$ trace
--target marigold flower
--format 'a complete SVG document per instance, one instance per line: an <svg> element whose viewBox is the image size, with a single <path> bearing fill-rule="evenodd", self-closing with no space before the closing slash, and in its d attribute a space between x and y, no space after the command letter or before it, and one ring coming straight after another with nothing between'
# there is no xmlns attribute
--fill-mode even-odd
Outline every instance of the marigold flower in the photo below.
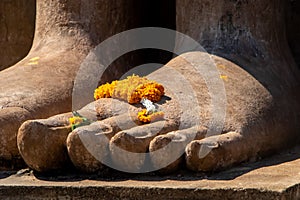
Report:
<svg viewBox="0 0 300 200"><path fill-rule="evenodd" d="M113 95L112 97L115 98L124 100L130 102L128 103L132 103L129 101L132 94L134 94L135 89L140 85L146 83L148 80L144 77L140 77L136 75L131 75L133 76L128 76L126 79L119 81L114 90ZM134 103L138 103L136 102L131 102Z"/></svg>
<svg viewBox="0 0 300 200"><path fill-rule="evenodd" d="M94 99L97 100L101 98L108 98L112 97L113 92L116 85L118 81L113 81L111 84L107 83L100 86L95 90L94 95Z"/></svg>
<svg viewBox="0 0 300 200"><path fill-rule="evenodd" d="M69 121L71 128L72 132L75 128L82 126L88 125L92 122L90 120L80 115L78 112L74 111L71 113L73 113L73 117L71 117L70 116Z"/></svg>
<svg viewBox="0 0 300 200"><path fill-rule="evenodd" d="M69 122L71 126L78 125L83 122L83 118L78 116L74 116L70 118L69 117Z"/></svg>
<svg viewBox="0 0 300 200"><path fill-rule="evenodd" d="M113 81L111 84L107 83L98 87L95 91L94 96L95 100L102 98L110 98L110 97L119 99L124 100L131 104L139 103L140 102L142 98L146 98L154 102L155 102L159 101L164 94L164 87L160 84L154 81L149 80L145 77L140 77L136 75L131 75L133 76L129 76L125 79L120 81Z"/></svg>
<svg viewBox="0 0 300 200"><path fill-rule="evenodd" d="M153 102L158 102L164 94L164 87L160 84L154 81L148 81L143 84L138 85L131 95L130 96L128 100L129 103L136 103L140 102L143 98L145 98Z"/></svg>
<svg viewBox="0 0 300 200"><path fill-rule="evenodd" d="M149 114L147 114L147 110L145 109L141 110L143 111L138 112L138 117L139 121L143 122L144 123L148 123L158 121L162 119L163 119L164 115L164 113L162 111L156 112Z"/></svg>

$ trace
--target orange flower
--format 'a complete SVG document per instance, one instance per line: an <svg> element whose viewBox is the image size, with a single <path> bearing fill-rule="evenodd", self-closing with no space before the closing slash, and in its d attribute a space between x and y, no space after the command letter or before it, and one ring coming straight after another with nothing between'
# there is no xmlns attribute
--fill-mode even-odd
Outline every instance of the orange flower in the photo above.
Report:
<svg viewBox="0 0 300 200"><path fill-rule="evenodd" d="M147 110L145 109L141 110L143 111L138 112L138 117L139 121L143 122L144 123L148 123L158 121L162 119L163 119L164 115L164 113L160 111L159 112L155 112L151 114L147 114Z"/></svg>
<svg viewBox="0 0 300 200"><path fill-rule="evenodd" d="M131 104L139 103L140 102L142 98L146 98L154 102L158 102L164 94L164 87L160 84L154 81L149 80L145 77L140 77L136 75L131 75L133 76L129 76L125 79L120 81L113 81L111 84L107 83L103 85L102 85L95 90L94 96L95 100L102 98L110 98L110 97L119 99L124 100Z"/></svg>
<svg viewBox="0 0 300 200"><path fill-rule="evenodd" d="M107 83L100 86L95 90L94 95L94 99L97 100L101 98L108 98L112 97L113 92L116 85L118 81L113 81L111 84Z"/></svg>
<svg viewBox="0 0 300 200"><path fill-rule="evenodd" d="M138 103L144 98L145 98L153 102L158 102L164 94L164 87L160 84L154 81L147 81L146 83L142 84L141 84L137 87L136 88L129 97L128 102L131 103Z"/></svg>
<svg viewBox="0 0 300 200"><path fill-rule="evenodd" d="M136 88L140 85L146 83L148 80L144 77L140 77L136 75L131 75L133 76L128 76L126 79L119 81L114 90L113 96L111 97L124 100L129 102L130 97L134 92L135 88ZM137 102L132 102L135 103L139 103Z"/></svg>

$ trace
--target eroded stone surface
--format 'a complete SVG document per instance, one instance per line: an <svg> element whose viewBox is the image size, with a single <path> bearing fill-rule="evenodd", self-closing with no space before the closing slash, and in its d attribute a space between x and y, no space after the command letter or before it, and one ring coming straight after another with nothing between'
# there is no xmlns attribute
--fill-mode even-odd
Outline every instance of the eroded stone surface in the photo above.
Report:
<svg viewBox="0 0 300 200"><path fill-rule="evenodd" d="M267 200L271 199L278 200L296 200L300 198L299 192L300 166L300 148L299 146L280 154L254 163L246 164L221 172L213 174L196 173L189 173L185 171L172 175L166 176L125 174L112 171L96 175L81 175L77 173L67 172L61 174L35 175L29 170L23 170L18 173L10 172L1 172L0 181L0 198L11 198L15 199L60 198L123 199L151 199L155 198L162 199L214 199L218 200L229 199L258 199Z"/></svg>
<svg viewBox="0 0 300 200"><path fill-rule="evenodd" d="M293 61L287 51L284 38L285 34L279 30L284 20L282 1L262 1L256 5L254 1L220 4L213 1L196 1L192 3L185 1L178 1L178 30L185 30L202 43L208 42L211 46L207 46L210 51L222 55L235 61L241 65L238 66L220 57L214 57L221 73L221 78L225 80L225 87L227 91L228 105L226 122L221 139L200 141L193 142L186 150L186 158L189 168L198 171L214 170L274 152L287 144L296 142L298 130L298 99L293 97L299 83L299 72L294 69ZM37 39L32 51L28 57L18 64L0 75L6 88L0 100L2 110L6 111L13 107L23 111L20 116L22 120L32 117L46 117L70 109L70 97L72 82L76 68L91 47L99 42L100 29L94 29L96 37L82 37L85 33L89 32L89 26L81 28L81 24L71 18L75 16L86 17L85 13L98 4L93 1L90 8L79 13L80 5L72 2L66 5L62 2L39 1L39 7L43 12L38 12L39 16L47 20L37 21L37 35L43 36ZM201 125L207 126L209 121L209 92L205 86L205 82L186 68L187 63L181 60L174 59L169 64L189 78L198 96L199 101L204 111L201 115ZM5 140L1 147L2 157L8 159L18 156L16 145L12 142L16 137L15 131L20 124L10 124L1 135ZM262 13L269 4L274 5L281 17L274 17L273 14L278 12L268 12L270 21L252 18L252 13ZM116 141L126 149L136 150L133 140L127 140L126 135L116 133L110 145ZM198 148L194 148L192 144L212 148L209 162L197 157ZM165 103L165 110L167 114L167 120L177 123L181 113L175 108L173 112L167 112L171 110ZM202 13L192 7L204 9L204 5L218 15L203 18ZM164 84L171 83L172 79L165 79L166 68L162 68L154 77L165 78ZM58 10L68 12L63 19L48 14ZM151 137L140 143L143 151L147 151ZM259 25L266 28L251 30L253 20L259 20ZM201 62L201 56L189 54L195 64ZM253 5L253 12L249 12L240 19L238 15ZM216 38L210 38L216 30L212 29L204 29L208 26L218 27L218 34ZM201 20L210 21L206 19L211 19L214 23L203 23L207 26L198 26ZM190 128L189 119L183 122L185 128ZM237 9L236 16L226 10ZM17 111L8 117L15 118L19 115ZM239 27L243 19L248 22L242 24L246 26ZM110 11L103 3L103 11ZM168 96L173 97L178 94L170 92ZM94 18L90 18L92 25L99 14ZM23 79L18 78L15 74L22 74ZM176 88L178 84L173 83L170 88ZM38 57L38 61L31 63L32 59ZM275 43L271 38L279 38ZM124 9L123 4L116 8ZM147 130L145 131L135 131L147 134ZM103 27L111 28L106 23ZM237 42L235 39L235 35L239 36ZM119 12L124 16L126 12ZM48 45L41 46L42 42ZM47 82L48 76L52 79ZM196 116L191 114L190 119ZM186 88L181 87L181 92ZM238 145L239 151L235 150ZM47 55L44 60L43 55ZM59 88L56 83L60 83ZM234 137L232 133L237 133ZM217 41L213 42L209 39Z"/></svg>
<svg viewBox="0 0 300 200"><path fill-rule="evenodd" d="M102 158L107 157L112 161L108 166L122 171L144 173L147 167L153 171L161 169L172 171L184 163L177 162L181 154L171 159L171 167L156 161L155 155L156 151L166 146L159 144L155 147L151 145L151 155L153 162L148 160L145 154L149 152L150 143L161 135L176 131L180 139L176 151L181 152L185 156L186 166L193 171L211 171L223 169L236 164L268 155L297 142L298 138L297 119L297 114L299 110L296 97L291 92L292 88L286 87L285 100L277 97L260 83L258 79L228 60L202 52L189 52L173 59L165 66L150 74L149 78L157 81L166 87L165 97L157 106L165 113L164 120L142 125L134 123L132 116L136 116L139 108L114 99L101 99L96 102L97 107L95 115L110 117L99 122L98 129L96 124L91 126L97 127L83 126L71 134L67 143L69 154L75 165L82 170L84 165L85 171L96 171L94 157L104 164ZM209 101L217 94L209 90L208 80L205 76L206 71L201 75L193 66L205 67L205 65L209 65L208 71L215 66L218 73L209 78L216 78L222 83L216 92L224 91L227 97L223 108L226 112L223 117L224 123L217 122L216 126L221 126L220 132L212 134L207 132L215 127L210 127L210 122L214 120L211 111L214 107ZM54 146L48 148L56 148L52 138L47 137L48 132L46 126L44 132L39 132L39 136L43 138L49 138L49 142ZM128 108L129 112L125 109L117 109L122 111L116 115L109 107L113 105ZM163 155L167 158L175 154L169 154L162 149L158 157ZM109 127L109 133L99 131L102 125ZM214 62L210 65L205 62L207 58L214 58ZM184 81L187 81L193 89L187 93L187 86ZM78 136L82 135L83 145L78 142ZM195 93L196 103L192 100L191 93ZM200 131L198 126L206 128L208 131ZM25 160L31 159L27 155L22 154ZM226 76L227 80L223 80L218 75ZM31 143L21 139L19 143ZM28 135L23 130L19 135ZM39 146L45 146L42 139ZM49 162L48 169L54 168ZM153 169L152 164L160 166ZM31 151L28 147L24 152ZM87 150L78 151L85 147ZM51 121L51 117L44 121ZM284 119L290 119L287 123ZM35 159L42 155L38 154Z"/></svg>
<svg viewBox="0 0 300 200"><path fill-rule="evenodd" d="M26 57L15 65L5 70L1 71L0 76L0 136L1 140L0 153L0 162L5 161L10 162L21 159L18 150L16 141L18 129L23 121L30 119L46 118L59 113L68 112L72 110L72 90L77 71L90 50L108 37L120 32L126 30L131 26L137 26L137 21L130 17L133 1L116 1L108 3L98 0L89 1L82 4L75 0L69 1L54 1L40 0L36 2L36 22L34 38L32 48ZM23 15L27 8L21 6L28 1L12 1L14 2L3 1L1 4L5 10L13 15ZM124 73L125 67L121 67L116 70L112 69L114 76L119 76ZM105 73L102 82L112 78ZM115 17L119 19L118 23L110 23ZM129 66L120 59L118 63L124 66ZM15 27L15 23L12 28L19 28L23 30L24 27ZM12 41L19 35L13 35ZM17 10L13 11L14 3ZM20 34L21 39L26 35ZM17 17L8 20L17 20ZM114 13L115 9L119 12ZM105 16L105 20L101 20ZM19 9L23 11L18 12ZM11 32L9 34L16 34Z"/></svg>
<svg viewBox="0 0 300 200"><path fill-rule="evenodd" d="M26 56L30 49L32 44L34 34L35 22L35 0L13 0L9 1L1 1L0 4L0 55L0 71L14 64Z"/></svg>

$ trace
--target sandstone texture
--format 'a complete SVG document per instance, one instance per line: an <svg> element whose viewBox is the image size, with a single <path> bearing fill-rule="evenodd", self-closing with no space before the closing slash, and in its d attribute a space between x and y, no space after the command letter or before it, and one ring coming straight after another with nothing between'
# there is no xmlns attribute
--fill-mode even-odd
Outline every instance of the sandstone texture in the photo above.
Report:
<svg viewBox="0 0 300 200"><path fill-rule="evenodd" d="M1 1L0 4L0 55L0 71L16 63L28 54L32 44L34 34L35 22L35 0L12 0L10 1Z"/></svg>
<svg viewBox="0 0 300 200"><path fill-rule="evenodd" d="M241 165L225 171L212 174L198 173L189 173L185 171L171 175L165 176L152 174L144 175L139 175L119 173L115 171L108 171L104 173L95 175L86 175L70 172L70 171L58 174L36 174L27 169L21 170L17 173L8 171L0 173L0 198L3 199L102 199L194 199L204 200L208 199L221 200L234 199L259 200L297 200L300 198L299 193L299 164L300 166L299 153L300 149L299 146L274 156L254 163Z"/></svg>
<svg viewBox="0 0 300 200"><path fill-rule="evenodd" d="M245 161L253 160L272 154L299 142L299 92L300 74L289 48L288 39L298 37L291 35L287 37L286 26L287 2L282 0L253 1L183 0L176 1L176 29L192 37L201 44L208 53L196 51L182 54L148 76L166 86L166 95L159 103L159 108L166 113L163 120L144 125L138 124L134 118L141 105L130 106L117 101L114 105L123 105L131 112L112 112L108 108L112 100L99 100L90 110L89 106L81 110L99 118L88 125L71 131L68 122L71 113L57 114L72 111L72 90L77 70L91 49L111 35L136 26L141 20L134 14L136 1L113 1L109 4L96 0L85 3L74 0L57 2L42 0L38 0L35 33L32 49L22 61L0 73L1 92L0 97L0 138L2 142L0 149L0 162L6 163L23 158L29 167L40 172L70 167L70 160L76 168L86 172L97 172L105 169L105 165L125 172L145 172L154 166L163 173L168 173L178 170L183 166L194 171L214 171L227 168ZM104 83L118 78L130 68L128 64L130 59L126 58L111 65L99 82ZM215 121L216 114L222 117ZM104 52L103 55L109 56L109 52ZM169 146L171 140L176 141ZM176 159L169 160L173 155Z"/></svg>
<svg viewBox="0 0 300 200"><path fill-rule="evenodd" d="M115 99L98 99L90 110L92 116L100 116L100 120L95 123L75 129L68 137L67 144L69 154L74 165L86 172L95 172L103 169L101 163L117 170L134 173L161 170L167 173L178 170L185 160L187 168L194 171L213 171L223 169L239 163L251 160L255 160L292 145L298 143L298 120L299 106L297 102L298 96L293 93L292 88L287 87L284 100L275 96L254 77L240 67L225 59L202 52L189 52L175 58L161 68L148 75L149 80L155 80L166 87L165 96L158 104L158 109L164 112L164 119L150 124L136 124L131 116L137 115L138 107ZM29 147L34 144L42 152L34 157L38 160L47 157L44 147L49 143L53 145L49 149L56 149L56 136L49 137L48 134L53 135L51 127L44 125L44 131L36 131L27 127L33 126L35 122L24 122L19 131L18 138L18 144L27 144L27 148L23 145L19 148L25 161L31 159L32 154L25 153L34 151ZM217 118L224 121L213 122L216 119L212 112L213 108L218 110L220 115L224 111L222 118ZM221 92L225 92L220 106L215 102L211 103ZM24 136L38 134L42 139L36 141L32 139L27 140ZM207 83L210 79L222 83L211 88ZM45 171L57 168L49 162L45 162ZM39 124L46 122L52 123L56 121L51 118L43 120L35 120ZM170 139L170 134L176 143L164 142ZM217 127L221 127L220 132L212 132L212 130L217 131ZM113 111L113 107L117 107L119 111ZM31 167L38 171L44 171L37 168ZM63 162L60 168L64 168ZM217 71L215 75L213 69ZM187 86L191 86L190 91ZM81 110L86 110L89 106Z"/></svg>
<svg viewBox="0 0 300 200"><path fill-rule="evenodd" d="M136 25L135 20L129 16L133 1L110 1L110 3L104 3L104 1L97 0L81 3L75 0L69 1L56 1L38 0L36 3L36 21L34 39L32 47L28 55L14 66L0 72L0 82L1 86L0 93L0 137L1 141L0 154L1 163L9 167L14 160L21 160L17 145L17 135L18 129L23 122L28 119L46 118L59 113L68 112L72 110L72 89L77 71L90 50L110 36ZM20 12L14 11L20 17L30 10L30 3L34 2L20 1L14 5L20 10L23 4L25 11ZM125 67L120 67L119 70L114 70L114 76L118 76L124 73ZM12 6L12 2L4 1L0 4L5 7ZM106 81L112 78L110 73L108 76L104 74L102 81ZM120 59L118 61L124 66L129 66ZM21 38L26 36L25 32L24 34L19 34ZM24 32L31 27L25 27ZM115 14L114 10L118 10L118 14Z"/></svg>

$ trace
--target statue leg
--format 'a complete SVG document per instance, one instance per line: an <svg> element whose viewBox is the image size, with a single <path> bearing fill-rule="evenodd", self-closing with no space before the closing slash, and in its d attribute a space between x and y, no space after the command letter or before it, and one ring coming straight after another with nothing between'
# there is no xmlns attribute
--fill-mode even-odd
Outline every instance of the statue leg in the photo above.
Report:
<svg viewBox="0 0 300 200"><path fill-rule="evenodd" d="M18 129L23 122L29 119L46 118L56 114L67 112L72 110L72 90L76 74L83 61L91 50L107 38L138 24L139 23L134 16L133 11L135 3L133 0L126 1L110 1L94 0L82 2L78 0L64 1L58 1L36 0L36 22L34 38L31 50L26 57L15 65L7 69L0 72L0 82L1 86L0 103L0 137L1 141L0 154L0 162L13 163L13 160L21 160L16 141ZM114 68L109 72L104 74L102 81L106 82L119 77L127 71L129 65L122 58L118 63L123 67Z"/></svg>

